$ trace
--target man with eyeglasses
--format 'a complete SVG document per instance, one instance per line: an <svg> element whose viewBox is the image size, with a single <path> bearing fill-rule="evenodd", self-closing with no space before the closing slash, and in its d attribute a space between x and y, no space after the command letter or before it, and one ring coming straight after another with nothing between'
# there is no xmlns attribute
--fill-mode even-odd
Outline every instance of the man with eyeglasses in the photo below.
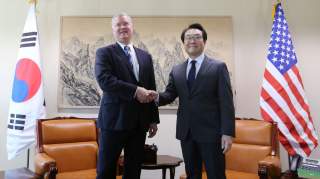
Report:
<svg viewBox="0 0 320 179"><path fill-rule="evenodd" d="M165 91L159 94L153 91L153 95L159 105L164 105L172 102L179 96L179 106L177 112L176 138L181 141L181 145L187 177L189 179L201 179L202 171L202 163L204 163L208 179L225 179L225 153L230 150L232 143L232 138L235 134L235 116L232 91L228 71L225 63L208 57L204 54L204 50L207 38L207 34L205 30L201 25L196 23L191 25L182 31L181 37L185 50L189 57L184 63L174 66L169 76L169 81Z"/></svg>
<svg viewBox="0 0 320 179"><path fill-rule="evenodd" d="M145 51L134 46L131 41L133 34L133 26L131 17L124 13L121 13L112 17L112 27L113 33L116 43L100 48L96 51L95 73L96 79L103 92L97 124L100 130L99 137L99 151L97 169L97 179L115 179L117 162L122 149L124 149L124 168L123 179L140 179L141 167L143 159L146 133L149 129L149 137L153 137L157 131L157 123L159 123L159 116L158 109L154 102L149 99L149 90L156 90L153 64L151 55Z"/></svg>

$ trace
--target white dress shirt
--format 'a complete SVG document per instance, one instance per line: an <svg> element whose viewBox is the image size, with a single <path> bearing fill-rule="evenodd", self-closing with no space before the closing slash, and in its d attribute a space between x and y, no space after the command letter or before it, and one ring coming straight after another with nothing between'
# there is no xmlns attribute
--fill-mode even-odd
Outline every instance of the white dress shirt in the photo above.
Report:
<svg viewBox="0 0 320 179"><path fill-rule="evenodd" d="M201 54L201 55L194 59L191 59L189 56L188 61L188 63L186 71L186 79L188 79L188 75L192 65L191 62L193 60L197 61L196 62L195 66L196 68L196 72L195 77L197 77L197 75L200 69L202 63L204 59L204 53Z"/></svg>
<svg viewBox="0 0 320 179"><path fill-rule="evenodd" d="M131 58L131 63L132 61L134 75L137 81L139 81L139 65L135 51L132 44L131 43L127 45L123 44L119 42L117 42L121 47L123 51L124 49L124 47L127 46L131 49L129 51Z"/></svg>

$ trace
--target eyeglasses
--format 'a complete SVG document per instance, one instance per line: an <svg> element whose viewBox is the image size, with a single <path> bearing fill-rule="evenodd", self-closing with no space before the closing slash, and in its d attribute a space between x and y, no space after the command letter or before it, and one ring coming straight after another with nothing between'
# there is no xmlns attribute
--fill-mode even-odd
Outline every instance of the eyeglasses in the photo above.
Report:
<svg viewBox="0 0 320 179"><path fill-rule="evenodd" d="M202 39L202 36L200 35L196 35L190 36L192 35L188 35L186 36L185 37L186 42L187 41L191 41L192 40L197 41Z"/></svg>

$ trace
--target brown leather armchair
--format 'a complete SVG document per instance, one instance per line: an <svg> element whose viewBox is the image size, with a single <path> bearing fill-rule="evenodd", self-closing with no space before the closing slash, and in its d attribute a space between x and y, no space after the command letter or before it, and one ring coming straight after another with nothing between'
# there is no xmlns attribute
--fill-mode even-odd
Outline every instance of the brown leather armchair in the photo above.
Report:
<svg viewBox="0 0 320 179"><path fill-rule="evenodd" d="M277 129L276 124L272 124L264 121L252 119L244 119L240 120L236 120L236 138L235 138L231 149L226 155L226 173L227 179L268 179L279 178L281 174L280 162L279 155ZM207 179L205 169L202 174L202 179ZM184 179L187 177L183 174L179 179Z"/></svg>
<svg viewBox="0 0 320 179"><path fill-rule="evenodd" d="M37 146L38 152L35 157L35 172L39 175L45 178L72 179L90 178L94 179L96 176L96 168L98 149L97 131L95 119L88 119L71 117L69 118L62 118L44 119L38 120L37 127L37 140L38 144Z"/></svg>

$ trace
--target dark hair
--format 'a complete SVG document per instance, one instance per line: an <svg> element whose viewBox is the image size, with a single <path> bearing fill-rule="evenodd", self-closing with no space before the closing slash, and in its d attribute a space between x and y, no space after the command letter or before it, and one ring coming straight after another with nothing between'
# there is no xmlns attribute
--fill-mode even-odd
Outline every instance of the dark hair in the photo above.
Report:
<svg viewBox="0 0 320 179"><path fill-rule="evenodd" d="M184 38L186 31L188 31L190 29L197 29L201 31L202 32L202 36L205 43L207 39L207 34L205 30L202 26L202 25L198 23L194 23L190 25L182 31L181 35L181 39L184 44L184 40L185 36Z"/></svg>

